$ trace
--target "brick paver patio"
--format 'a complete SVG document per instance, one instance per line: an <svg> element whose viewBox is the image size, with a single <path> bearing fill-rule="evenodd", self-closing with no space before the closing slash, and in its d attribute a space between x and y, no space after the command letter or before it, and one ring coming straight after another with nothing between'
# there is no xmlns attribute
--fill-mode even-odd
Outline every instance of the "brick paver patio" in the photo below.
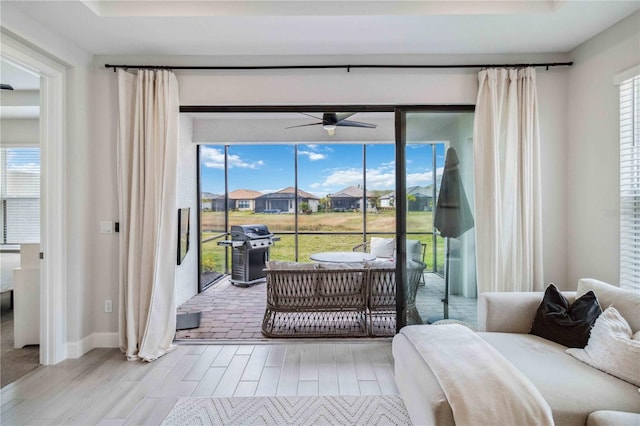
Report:
<svg viewBox="0 0 640 426"><path fill-rule="evenodd" d="M266 284L258 284L247 287L240 287L232 285L228 275L203 292L197 295L178 308L178 313L202 312L200 327L196 329L176 331L176 339L255 339L268 340L261 333L261 327L266 305Z"/></svg>
<svg viewBox="0 0 640 426"><path fill-rule="evenodd" d="M178 308L178 313L202 312L200 328L188 330L181 330L176 332L176 339L236 340L240 339L261 340L265 341L273 339L262 336L261 327L266 305L266 287L265 283L246 287L238 287L231 284L228 276L219 281L208 289L192 298ZM416 305L421 316L424 321L433 316L442 315L443 307L441 300L444 294L444 283L442 277L428 272L425 276L426 285L419 287L416 299ZM450 296L449 312L450 317L476 325L477 309L476 299L471 299L458 296Z"/></svg>

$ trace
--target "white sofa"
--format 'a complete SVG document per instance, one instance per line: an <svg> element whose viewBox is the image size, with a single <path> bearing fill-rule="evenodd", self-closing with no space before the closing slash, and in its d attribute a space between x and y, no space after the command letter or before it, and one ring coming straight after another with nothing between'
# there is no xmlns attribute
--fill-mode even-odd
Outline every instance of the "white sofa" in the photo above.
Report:
<svg viewBox="0 0 640 426"><path fill-rule="evenodd" d="M640 405L640 395L638 387L592 367L565 353L566 347L537 336L528 334L543 292L524 293L485 293L480 295L478 301L478 322L479 336L499 352L531 381L551 408L555 425L589 425L640 424ZM414 424L446 426L455 424L451 407L433 372L407 337L400 333L393 338L393 352L396 383ZM634 332L640 331L640 294L615 287L594 279L581 279L576 292L562 292L570 302L591 289L595 292L603 310L612 304L628 322ZM408 327L438 327L438 325L420 325Z"/></svg>

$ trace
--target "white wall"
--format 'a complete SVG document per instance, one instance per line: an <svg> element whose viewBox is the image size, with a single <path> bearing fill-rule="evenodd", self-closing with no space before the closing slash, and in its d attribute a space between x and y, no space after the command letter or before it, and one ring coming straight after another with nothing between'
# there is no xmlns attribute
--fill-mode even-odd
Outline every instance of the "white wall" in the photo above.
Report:
<svg viewBox="0 0 640 426"><path fill-rule="evenodd" d="M0 144L4 147L16 147L39 146L39 120L37 119L4 119L0 120Z"/></svg>
<svg viewBox="0 0 640 426"><path fill-rule="evenodd" d="M592 277L619 285L619 154L619 100L618 87L612 82L615 75L640 63L640 12L636 12L578 47L571 54L575 63L569 74L568 99L567 195L567 213L568 283L575 288L578 278Z"/></svg>
<svg viewBox="0 0 640 426"><path fill-rule="evenodd" d="M193 120L186 116L181 116L179 135L178 160L178 181L177 208L190 207L190 220L189 249L183 261L176 269L176 302L178 307L198 293L198 289L198 243L197 211L198 207L197 200L197 179L198 171L196 151L197 147L192 141L193 129Z"/></svg>
<svg viewBox="0 0 640 426"><path fill-rule="evenodd" d="M71 42L50 31L44 26L21 13L10 3L5 2L2 6L2 13L0 17L2 35L11 37L40 52L66 67L65 93L66 99L66 108L63 114L65 120L66 188L58 188L66 199L66 233L67 245L66 260L67 281L65 290L67 315L65 319L67 346L77 348L92 347L91 334L97 330L117 332L116 312L94 322L94 313L104 311L103 301L94 297L96 288L107 288L112 295L113 281L117 282L117 265L113 261L112 250L103 251L98 232L98 218L103 216L99 210L102 205L93 203L102 196L101 190L107 187L105 198L111 206L114 200L109 189L115 182L106 182L102 185L93 186L93 182L103 179L99 172L106 159L98 154L89 158L94 149L99 151L101 147L94 142L90 129L94 130L90 111L93 94L90 84L90 72L91 56ZM111 143L104 149L111 150ZM103 270L110 271L101 276Z"/></svg>
<svg viewBox="0 0 640 426"><path fill-rule="evenodd" d="M181 105L297 105L340 104L474 104L477 90L477 70L470 69L444 70L375 70L318 70L217 71L177 71L180 87ZM543 225L546 229L544 242L545 264L545 282L557 282L561 288L566 280L566 187L563 183L565 178L566 102L568 68L553 68L548 71L538 69L538 84L542 140L543 194ZM475 56L419 57L398 56L343 58L336 57L296 58L256 57L250 62L256 64L291 63L423 63L448 62L452 63L477 62L518 62L526 59L514 55L494 56L480 57ZM242 59L234 58L153 57L137 58L108 56L95 58L96 74L102 85L112 86L115 78L112 71L99 69L106 63L197 64L242 63ZM566 56L527 56L526 61L565 60ZM114 108L101 101L96 107L96 114L102 117ZM100 144L110 144L103 137Z"/></svg>

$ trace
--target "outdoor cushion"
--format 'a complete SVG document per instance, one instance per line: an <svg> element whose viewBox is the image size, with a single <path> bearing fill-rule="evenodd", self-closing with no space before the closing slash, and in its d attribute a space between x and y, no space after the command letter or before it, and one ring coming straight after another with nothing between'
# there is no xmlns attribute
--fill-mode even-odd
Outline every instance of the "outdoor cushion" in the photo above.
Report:
<svg viewBox="0 0 640 426"><path fill-rule="evenodd" d="M376 256L376 258L393 258L395 251L395 239L389 238L384 238L372 237L370 244L370 253Z"/></svg>
<svg viewBox="0 0 640 426"><path fill-rule="evenodd" d="M316 263L287 262L289 261L267 261L266 264L267 269L274 270L312 270L316 269Z"/></svg>
<svg viewBox="0 0 640 426"><path fill-rule="evenodd" d="M360 263L345 263L325 262L321 262L317 264L317 269L337 270L352 269L362 269L363 265Z"/></svg>
<svg viewBox="0 0 640 426"><path fill-rule="evenodd" d="M407 259L415 260L418 261L422 261L422 248L421 244L419 240L406 240L406 255Z"/></svg>

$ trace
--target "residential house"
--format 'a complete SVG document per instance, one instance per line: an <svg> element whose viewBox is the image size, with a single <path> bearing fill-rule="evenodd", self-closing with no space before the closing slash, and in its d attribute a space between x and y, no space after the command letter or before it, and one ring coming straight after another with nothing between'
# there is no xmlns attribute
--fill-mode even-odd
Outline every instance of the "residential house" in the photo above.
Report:
<svg viewBox="0 0 640 426"><path fill-rule="evenodd" d="M433 208L433 198L432 187L413 186L408 188L407 187L408 211L431 211ZM380 197L380 207L387 208L395 207L395 191Z"/></svg>
<svg viewBox="0 0 640 426"><path fill-rule="evenodd" d="M433 194L432 187L415 186L407 188L408 210L411 211L431 211L433 208Z"/></svg>
<svg viewBox="0 0 640 426"><path fill-rule="evenodd" d="M173 2L106 2L59 1L33 2L3 0L0 4L2 56L43 77L42 114L47 115L38 133L47 155L43 156L43 229L42 336L42 363L51 364L82 356L96 347L118 348L119 234L99 234L100 221L118 219L117 158L118 85L115 73L104 64L187 66L199 65L428 64L496 64L571 61L572 67L538 69L537 82L541 139L543 258L544 281L561 283L562 290L575 290L579 277L592 277L618 283L620 263L620 203L619 94L614 78L640 63L640 13L637 2L580 1L490 2L439 2L436 14L428 2L372 2L359 9L359 2L347 0L348 8L329 7L319 13L315 2L228 2L222 16L207 2L192 2L188 15ZM182 105L473 105L477 99L477 69L360 69L290 70L245 70L241 72L176 71ZM179 139L179 204L197 212L197 164L195 146L187 135ZM176 274L178 304L197 293L197 254L191 250ZM21 143L33 134L8 130L22 124L2 113L2 142ZM176 380L157 390L162 397L171 386L171 398L189 395L195 386ZM27 393L26 423L40 422L38 400ZM363 195L343 194L341 208L361 208ZM180 122L180 134L189 135L198 120L185 114ZM94 358L87 370L99 368L109 377L108 360ZM250 211L259 195L236 198ZM182 376L188 371L189 355L184 355ZM105 301L113 301L113 312L105 312ZM145 399L149 413L159 406ZM197 241L196 226L192 226L191 241ZM11 97L3 92L3 109ZM42 389L35 381L29 390ZM124 367L112 367L120 373Z"/></svg>
<svg viewBox="0 0 640 426"><path fill-rule="evenodd" d="M391 208L395 207L395 192L390 192L390 193L380 196L379 201L381 209L382 208Z"/></svg>
<svg viewBox="0 0 640 426"><path fill-rule="evenodd" d="M207 192L203 192L202 191L200 201L201 199L201 209L204 211L209 211L214 210L214 200L215 200L220 197L219 195Z"/></svg>
<svg viewBox="0 0 640 426"><path fill-rule="evenodd" d="M228 196L229 202L229 208L234 209L240 211L255 211L256 207L256 199L262 195L262 193L257 191L244 189L240 189L229 192Z"/></svg>
<svg viewBox="0 0 640 426"><path fill-rule="evenodd" d="M279 213L295 213L295 188L289 187L276 192L261 195L255 199L255 211L258 213L262 212ZM320 199L312 194L298 189L298 211L300 211L300 203L307 203L309 207L309 211L314 212L318 212L319 203Z"/></svg>
<svg viewBox="0 0 640 426"><path fill-rule="evenodd" d="M332 194L328 194L327 197L330 203L330 209L334 211L360 211L362 207L365 203L363 201L363 188L359 186L350 186L342 190ZM368 190L366 195L367 203L367 208L371 209L375 208L375 204L373 204L371 198L374 195L370 192Z"/></svg>

